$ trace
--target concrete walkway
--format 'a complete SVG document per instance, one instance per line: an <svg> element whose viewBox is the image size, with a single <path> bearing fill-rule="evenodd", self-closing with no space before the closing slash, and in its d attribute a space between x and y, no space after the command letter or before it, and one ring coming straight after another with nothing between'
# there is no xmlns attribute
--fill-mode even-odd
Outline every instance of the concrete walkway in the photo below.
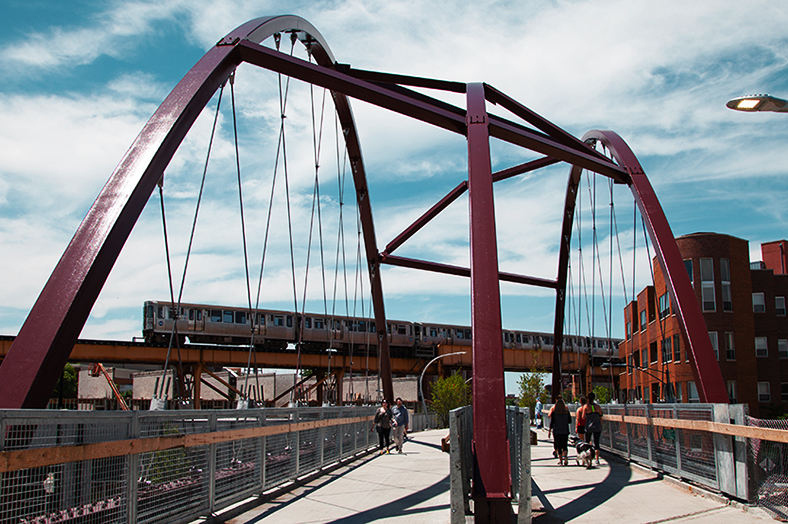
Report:
<svg viewBox="0 0 788 524"><path fill-rule="evenodd" d="M740 524L776 522L760 509L735 504L731 505L722 497L668 478L660 479L652 472L634 464L630 465L616 457L602 458L601 465L589 470L576 464L574 450L569 446L569 466L560 466L552 454L552 440L547 440L547 431L538 431L539 444L532 447L532 507L534 511L534 522L538 524L569 523L598 524L621 523L651 523Z"/></svg>
<svg viewBox="0 0 788 524"><path fill-rule="evenodd" d="M449 432L445 429L412 434L403 454L369 455L267 502L260 504L240 515L226 520L219 518L212 521L230 524L264 524L326 523L357 524L373 522L446 523L450 522L449 476L449 455L440 451L440 439ZM558 466L552 455L552 441L546 438L546 432L540 430L538 446L532 446L533 498L534 524L578 523L587 524L671 523L716 524L763 524L774 521L763 511L738 504L729 505L724 498L668 479L661 480L649 471L613 458L590 470L574 465L574 451L570 449L570 467Z"/></svg>
<svg viewBox="0 0 788 524"><path fill-rule="evenodd" d="M326 523L358 524L373 522L430 523L448 523L450 512L449 485L449 455L440 451L440 441L449 431L444 429L414 433L404 445L402 454L393 453L380 456L377 452L334 471L237 517L223 522L230 524L242 524L263 523L267 524Z"/></svg>

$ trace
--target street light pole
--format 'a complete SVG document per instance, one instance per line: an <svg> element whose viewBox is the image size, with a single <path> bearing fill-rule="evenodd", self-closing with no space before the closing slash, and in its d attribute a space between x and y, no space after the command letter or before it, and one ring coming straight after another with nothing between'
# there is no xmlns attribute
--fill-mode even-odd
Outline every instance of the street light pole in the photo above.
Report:
<svg viewBox="0 0 788 524"><path fill-rule="evenodd" d="M426 403L423 392L422 387L422 381L424 374L426 370L431 364L440 359L448 356L466 354L466 351L458 352L440 355L434 358L425 365L420 375L419 379L419 383L418 392L422 402L423 410L425 417L427 416L427 410ZM426 417L425 429L429 429L429 419Z"/></svg>

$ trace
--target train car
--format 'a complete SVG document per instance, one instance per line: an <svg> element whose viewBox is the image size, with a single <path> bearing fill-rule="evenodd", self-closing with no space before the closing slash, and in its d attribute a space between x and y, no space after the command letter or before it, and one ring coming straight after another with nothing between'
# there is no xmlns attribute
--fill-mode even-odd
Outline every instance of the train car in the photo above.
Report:
<svg viewBox="0 0 788 524"><path fill-rule="evenodd" d="M143 336L147 342L163 345L168 344L171 336L176 333L181 344L187 342L238 346L253 346L257 351L293 349L298 342L302 351L312 353L334 350L341 354L348 354L355 351L377 354L377 336L375 320L307 313L303 315L289 311L260 309L251 314L247 308L186 303L182 303L178 312L171 302L145 301L143 309ZM386 333L392 357L410 358L414 357L433 358L439 344L471 348L473 331L467 326L388 320ZM502 330L502 346L511 349L552 351L554 339L553 334L508 330ZM612 356L621 340L593 337L565 336L564 350Z"/></svg>

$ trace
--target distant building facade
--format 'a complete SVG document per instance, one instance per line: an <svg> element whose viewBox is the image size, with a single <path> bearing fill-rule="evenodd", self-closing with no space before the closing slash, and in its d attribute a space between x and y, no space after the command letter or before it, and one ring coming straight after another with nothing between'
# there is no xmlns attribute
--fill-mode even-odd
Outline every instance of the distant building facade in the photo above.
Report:
<svg viewBox="0 0 788 524"><path fill-rule="evenodd" d="M786 314L786 297L788 293L788 274L787 241L783 240L761 244L763 261L750 263L748 241L727 235L712 233L695 233L675 239L698 300L731 402L748 404L751 416L770 417L788 411L788 318ZM619 347L619 354L627 364L620 377L621 396L624 401L653 403L671 400L678 402L699 402L699 397L686 338L682 333L666 288L664 276L658 264L654 263L654 285L646 287L624 310L625 340Z"/></svg>

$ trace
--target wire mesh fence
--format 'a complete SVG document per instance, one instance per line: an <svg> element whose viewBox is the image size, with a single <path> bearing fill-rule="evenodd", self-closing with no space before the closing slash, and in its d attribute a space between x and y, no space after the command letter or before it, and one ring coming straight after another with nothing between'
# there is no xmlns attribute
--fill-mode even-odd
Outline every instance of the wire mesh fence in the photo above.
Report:
<svg viewBox="0 0 788 524"><path fill-rule="evenodd" d="M788 520L788 444L766 440L751 438L748 442L748 452L753 471L754 495L758 505L768 511L781 520ZM788 420L765 420L748 417L747 421L749 426L782 430L788 430Z"/></svg>
<svg viewBox="0 0 788 524"><path fill-rule="evenodd" d="M171 523L188 522L261 492L315 471L370 448L368 422L375 408L349 407L205 411L91 412L14 410L0 411L0 450L4 456L0 468L0 524L72 522L85 523ZM245 438L249 431L263 435ZM33 462L23 462L24 457L34 457ZM38 449L40 457L29 454Z"/></svg>

